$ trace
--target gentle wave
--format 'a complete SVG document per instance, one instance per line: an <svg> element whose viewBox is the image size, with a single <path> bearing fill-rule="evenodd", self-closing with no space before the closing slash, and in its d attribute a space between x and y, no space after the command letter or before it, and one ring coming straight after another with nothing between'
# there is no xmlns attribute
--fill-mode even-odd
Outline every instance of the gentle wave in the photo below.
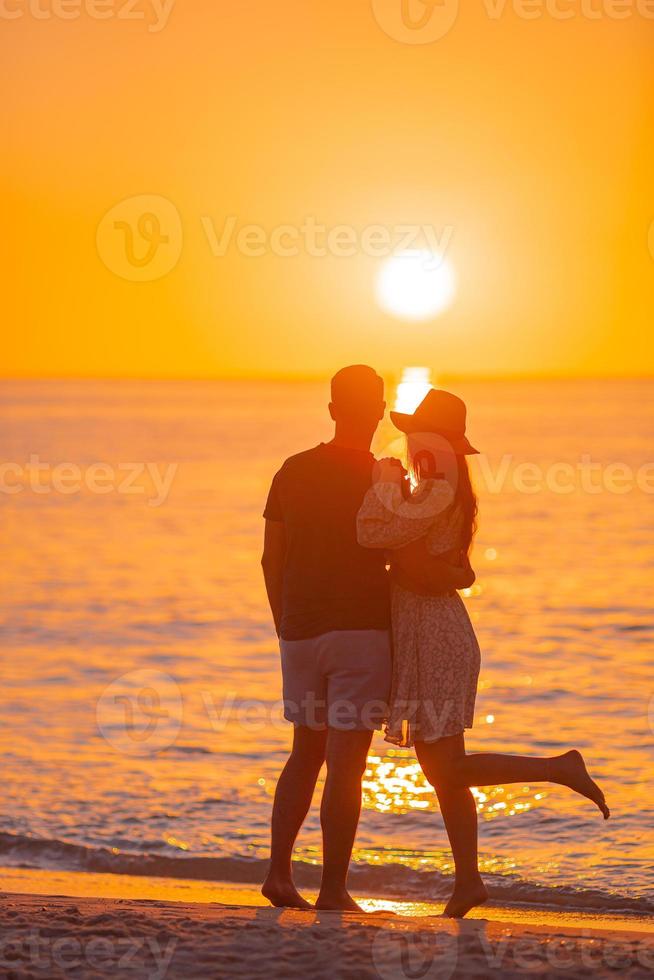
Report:
<svg viewBox="0 0 654 980"><path fill-rule="evenodd" d="M223 881L256 884L262 881L267 867L267 860L232 857L173 857L157 854L117 853L105 848L93 848L55 840L0 833L0 863L6 866L211 881ZM592 912L654 914L654 903L643 898L632 898L595 889L545 886L508 876L486 875L485 880L491 898L502 904ZM437 871L419 871L400 865L377 866L355 863L350 872L350 881L355 889L382 898L429 901L443 899L451 892L452 878ZM303 887L318 888L320 877L319 866L297 861L295 867L296 880Z"/></svg>

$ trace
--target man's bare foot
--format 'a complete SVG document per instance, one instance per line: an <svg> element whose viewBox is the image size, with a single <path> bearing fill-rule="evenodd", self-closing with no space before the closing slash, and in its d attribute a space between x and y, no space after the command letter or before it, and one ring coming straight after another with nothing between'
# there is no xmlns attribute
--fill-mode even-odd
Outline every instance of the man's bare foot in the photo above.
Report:
<svg viewBox="0 0 654 980"><path fill-rule="evenodd" d="M263 896L269 900L273 906L301 909L313 909L313 906L301 896L290 879L279 879L268 876L261 889Z"/></svg>
<svg viewBox="0 0 654 980"><path fill-rule="evenodd" d="M552 773L554 781L566 786L595 803L602 813L605 820L609 820L610 812L605 800L604 794L588 773L582 755L576 750L571 750L552 760Z"/></svg>
<svg viewBox="0 0 654 980"><path fill-rule="evenodd" d="M456 918L463 918L472 908L484 904L488 899L488 893L481 878L468 883L460 884L456 884L454 891L445 908L443 914L444 917Z"/></svg>
<svg viewBox="0 0 654 980"><path fill-rule="evenodd" d="M331 910L357 912L364 912L364 910L356 903L345 889L341 891L333 892L321 891L314 907L319 910Z"/></svg>

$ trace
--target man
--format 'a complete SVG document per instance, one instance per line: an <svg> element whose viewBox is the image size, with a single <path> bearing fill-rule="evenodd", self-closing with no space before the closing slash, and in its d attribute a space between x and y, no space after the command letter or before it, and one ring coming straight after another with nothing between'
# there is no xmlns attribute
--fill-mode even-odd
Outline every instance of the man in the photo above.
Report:
<svg viewBox="0 0 654 980"><path fill-rule="evenodd" d="M356 514L372 481L374 458L370 452L372 438L385 410L383 381L371 368L359 365L342 369L332 378L329 411L335 424L334 439L288 459L273 479L264 514L266 522L262 564L269 601L280 643L286 719L295 725L292 751L277 785L272 815L271 864L261 892L276 906L312 908L294 887L291 863L296 838L308 811L320 769L326 761L327 773L321 807L323 842L323 875L316 908L361 911L346 889L346 879L361 808L361 783L374 728L380 728L390 687L391 671L389 588L384 552L358 546L356 528ZM420 586L435 594L471 584L470 569L455 568L435 558L430 560L428 583L423 578ZM404 573L411 575L411 552Z"/></svg>

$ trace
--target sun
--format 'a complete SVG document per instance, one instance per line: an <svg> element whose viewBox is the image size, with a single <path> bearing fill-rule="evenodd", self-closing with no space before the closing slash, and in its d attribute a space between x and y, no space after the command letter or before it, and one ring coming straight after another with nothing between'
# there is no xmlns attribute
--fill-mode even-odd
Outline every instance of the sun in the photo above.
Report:
<svg viewBox="0 0 654 980"><path fill-rule="evenodd" d="M379 270L376 286L376 295L379 305L386 311L397 317L416 321L430 319L448 309L454 300L456 292L456 276L450 262L425 250L415 250L392 256L385 261Z"/></svg>

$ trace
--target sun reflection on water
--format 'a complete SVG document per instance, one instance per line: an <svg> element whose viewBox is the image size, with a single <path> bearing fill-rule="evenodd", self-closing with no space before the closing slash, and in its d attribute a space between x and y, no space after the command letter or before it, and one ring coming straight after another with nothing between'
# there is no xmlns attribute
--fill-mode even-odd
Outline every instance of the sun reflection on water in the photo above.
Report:
<svg viewBox="0 0 654 980"><path fill-rule="evenodd" d="M423 774L419 764L406 749L389 749L384 756L368 756L368 763L363 782L363 807L385 813L404 814L420 810L435 811L438 807L435 793ZM478 814L485 820L491 820L501 816L514 816L528 811L545 799L547 794L541 790L537 792L528 786L513 786L502 786L488 787L483 789L472 788Z"/></svg>
<svg viewBox="0 0 654 980"><path fill-rule="evenodd" d="M427 367L404 367L401 379L397 387L395 401L394 410L399 412L412 414L433 386L431 382L431 370Z"/></svg>
<svg viewBox="0 0 654 980"><path fill-rule="evenodd" d="M388 849L355 847L353 851L353 860L358 864L373 866L401 865L416 871L438 871L445 875L454 874L454 864L450 850L446 848L441 850L421 850L404 849L394 846ZM518 862L509 857L491 856L479 854L479 870L485 874L509 874L518 867ZM303 860L307 860L303 854Z"/></svg>

